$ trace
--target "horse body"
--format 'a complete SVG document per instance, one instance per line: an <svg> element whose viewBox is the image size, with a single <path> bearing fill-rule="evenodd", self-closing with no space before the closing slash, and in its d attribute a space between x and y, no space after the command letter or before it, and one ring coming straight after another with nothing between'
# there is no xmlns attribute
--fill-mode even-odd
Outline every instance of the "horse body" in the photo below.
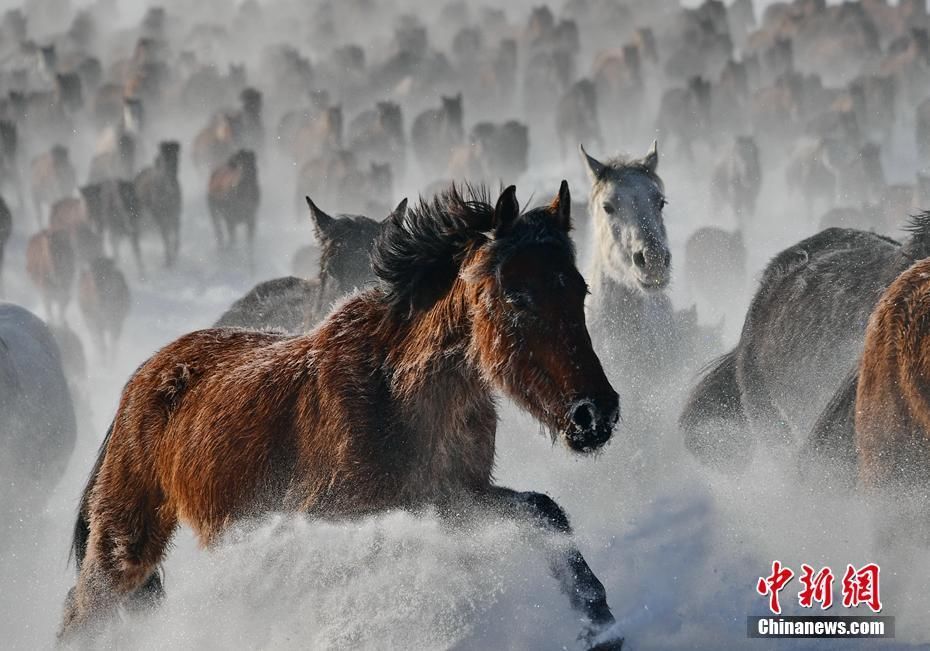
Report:
<svg viewBox="0 0 930 651"><path fill-rule="evenodd" d="M754 440L789 448L816 443L817 435L810 434L822 410L854 367L861 352L866 323L883 290L912 260L930 255L930 239L926 222L913 225L911 239L903 245L881 235L848 229L829 228L781 252L767 266L749 308L738 345L717 362L694 389L680 419L689 449L705 462L716 463L728 457L727 461L746 462ZM733 433L734 426L749 428L749 436Z"/></svg>
<svg viewBox="0 0 930 651"><path fill-rule="evenodd" d="M556 128L559 134L559 139L563 160L576 142L594 143L600 146L602 139L601 130L598 115L598 96L596 84L589 79L584 78L574 83L565 93L559 101L556 118Z"/></svg>
<svg viewBox="0 0 930 651"><path fill-rule="evenodd" d="M930 486L930 405L927 379L930 375L925 351L927 346L930 303L930 260L923 259L907 269L887 288L872 313L866 332L855 391L855 447L858 457L859 482L864 486L872 489L909 485Z"/></svg>
<svg viewBox="0 0 930 651"><path fill-rule="evenodd" d="M295 334L309 330L318 320L320 306L328 303L324 298L324 288L320 280L316 278L311 279L288 276L261 282L231 305L214 324L214 327L233 327L257 330L276 329Z"/></svg>
<svg viewBox="0 0 930 651"><path fill-rule="evenodd" d="M0 303L0 420L3 424L0 460L0 472L7 483L3 492L3 506L15 506L28 513L22 501L44 498L61 477L75 444L76 430L74 411L57 346L48 328L38 317L18 305Z"/></svg>
<svg viewBox="0 0 930 651"><path fill-rule="evenodd" d="M322 318L333 303L351 290L369 285L375 278L369 262L371 249L381 229L381 223L360 215L338 215L332 218L307 198L316 234L322 250L311 278L289 277L277 278L260 283L233 304L213 326L257 329L278 328L290 333L306 332ZM405 198L388 218L405 214L407 202Z"/></svg>
<svg viewBox="0 0 930 651"><path fill-rule="evenodd" d="M267 510L292 510L330 516L350 516L390 508L408 508L441 496L451 497L458 488L486 486L490 480L495 419L488 392L476 376L435 384L447 370L446 363L464 362L461 356L443 363L429 359L432 373L421 385L407 387L405 374L386 379L381 365L417 367L414 350L390 360L382 352L395 344L378 336L379 322L386 316L375 298L361 296L351 300L328 321L308 336L295 339L281 334L210 330L190 334L164 349L137 373L124 393L121 411L137 413L142 423L165 417L165 428L156 432L144 426L115 424L112 438L120 437L130 450L138 445L154 445L164 462L148 476L137 479L170 495L172 506L158 505L163 511L173 510L192 526L206 545L235 518ZM350 330L372 333L362 346L354 342L351 348L334 347ZM203 463L215 453L228 460L218 472L203 473ZM241 396L218 413L210 407L221 396ZM383 398L409 391L403 406ZM101 473L96 491L109 492L107 474ZM121 460L129 468L138 468L144 458ZM463 408L475 401L474 395L485 396L480 408ZM473 434L490 429L490 442ZM464 424L470 424L470 437L460 435ZM387 408L372 412L371 404L382 404ZM236 432L235 436L215 436L221 431ZM246 424L239 422L247 411L251 413ZM281 371L287 371L287 382L281 382Z"/></svg>
<svg viewBox="0 0 930 651"><path fill-rule="evenodd" d="M403 127L403 120L400 106L392 102L378 102L376 108L367 110L361 113L350 122L348 128L348 148L364 161L379 163L389 162L399 178L403 178L405 172L406 142Z"/></svg>
<svg viewBox="0 0 930 651"><path fill-rule="evenodd" d="M492 391L500 388L550 428L575 452L591 452L608 441L619 414L619 402L592 349L584 323L584 283L574 266L574 252L568 236L570 196L565 182L551 206L520 214L512 185L493 208L476 196L465 200L455 191L406 215L393 216L372 255L379 286L349 299L313 332L299 337L219 328L185 335L150 358L130 379L84 496L74 535L80 577L68 600L62 631L64 635L109 611L128 595L161 591L156 568L179 520L191 524L204 544L211 544L236 519L278 508L328 516L352 516L395 507L410 508L474 498L562 533L571 532L563 512L545 496L517 493L491 485L496 417ZM552 567L573 605L589 622L589 639L613 623L602 586L575 548L553 555Z"/></svg>
<svg viewBox="0 0 930 651"><path fill-rule="evenodd" d="M72 194L76 188L76 173L71 163L67 148L60 146L55 146L50 151L40 155L33 160L31 166L31 182L33 203L37 221L40 225L43 223L42 212L43 207Z"/></svg>
<svg viewBox="0 0 930 651"><path fill-rule="evenodd" d="M58 320L63 322L70 299L76 268L75 253L68 231L61 229L46 229L36 234L28 241L26 253L26 268L27 274L32 282L40 292L49 320L55 320L53 307L58 306Z"/></svg>
<svg viewBox="0 0 930 651"><path fill-rule="evenodd" d="M756 204L762 185L762 174L758 149L752 137L738 136L727 154L715 167L712 178L712 196L718 206L725 204L729 205L740 224L745 224L755 216Z"/></svg>
<svg viewBox="0 0 930 651"><path fill-rule="evenodd" d="M235 243L236 231L240 224L245 225L250 266L253 264L253 252L256 215L260 199L260 194L255 153L250 150L239 150L224 164L213 171L209 180L207 200L218 244L221 249Z"/></svg>
<svg viewBox="0 0 930 651"><path fill-rule="evenodd" d="M180 147L177 142L168 141L160 143L154 165L141 171L133 181L142 214L153 220L161 234L164 245L166 266L171 267L177 259L180 241L180 219L182 204L181 188L178 179L178 167Z"/></svg>
<svg viewBox="0 0 930 651"><path fill-rule="evenodd" d="M130 292L123 273L119 270L112 258L100 257L90 262L80 275L78 285L78 303L87 326L101 354L112 357L121 334L124 323L130 308Z"/></svg>
<svg viewBox="0 0 930 651"><path fill-rule="evenodd" d="M0 192L10 191L16 195L19 210L25 210L20 166L18 129L15 122L0 118Z"/></svg>
<svg viewBox="0 0 930 651"><path fill-rule="evenodd" d="M453 97L443 97L441 108L426 110L415 117L411 129L411 142L417 158L423 171L432 174L445 169L449 161L449 152L464 141L462 97L460 94Z"/></svg>
<svg viewBox="0 0 930 651"><path fill-rule="evenodd" d="M95 152L90 164L88 183L95 183L109 178L124 179L132 179L135 173L135 163L139 151L144 119L143 106L140 100L124 96L122 100L122 109L119 123L105 127L98 137L95 148Z"/></svg>
<svg viewBox="0 0 930 651"><path fill-rule="evenodd" d="M87 216L96 231L102 237L106 236L109 246L110 253L115 260L119 260L120 245L124 239L129 239L138 270L141 276L144 272L140 243L141 219L139 202L134 184L130 181L115 179L107 179L100 182L81 187L80 191L86 207Z"/></svg>
<svg viewBox="0 0 930 651"><path fill-rule="evenodd" d="M81 198L69 197L55 202L51 207L49 219L49 230L65 232L69 238L77 260L82 263L89 262L102 254L102 238L93 228L88 218L87 205Z"/></svg>

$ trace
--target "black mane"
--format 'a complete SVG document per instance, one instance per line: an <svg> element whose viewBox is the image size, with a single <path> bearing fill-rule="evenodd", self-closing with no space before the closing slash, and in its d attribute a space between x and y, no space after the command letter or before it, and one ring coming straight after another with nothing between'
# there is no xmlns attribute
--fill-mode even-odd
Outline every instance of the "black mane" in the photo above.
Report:
<svg viewBox="0 0 930 651"><path fill-rule="evenodd" d="M466 254L473 246L487 241L494 211L486 187L465 185L462 189L454 185L429 200L421 197L419 203L404 215L396 216L385 222L372 250L371 263L386 300L394 308L416 310L433 304L454 280Z"/></svg>
<svg viewBox="0 0 930 651"><path fill-rule="evenodd" d="M487 245L492 248L491 264L500 264L511 252L530 244L555 244L574 260L574 248L567 233L555 224L548 207L537 208L524 212L503 238L495 238L492 232L495 208L485 187L468 185L460 187L454 184L431 200L421 198L418 205L407 212L406 216L397 216L385 222L372 251L372 265L386 302L396 310L411 312L429 308L451 287L467 254L480 246Z"/></svg>

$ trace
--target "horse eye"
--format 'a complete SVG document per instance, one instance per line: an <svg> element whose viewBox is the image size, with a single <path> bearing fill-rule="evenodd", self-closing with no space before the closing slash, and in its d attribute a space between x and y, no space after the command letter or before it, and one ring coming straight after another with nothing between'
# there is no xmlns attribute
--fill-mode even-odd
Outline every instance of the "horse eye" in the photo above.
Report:
<svg viewBox="0 0 930 651"><path fill-rule="evenodd" d="M668 204L668 202L665 198L661 198L658 203L659 203L659 209L661 210L665 208Z"/></svg>
<svg viewBox="0 0 930 651"><path fill-rule="evenodd" d="M616 211L614 207L609 203L604 203L603 206L604 211L609 215L613 215Z"/></svg>

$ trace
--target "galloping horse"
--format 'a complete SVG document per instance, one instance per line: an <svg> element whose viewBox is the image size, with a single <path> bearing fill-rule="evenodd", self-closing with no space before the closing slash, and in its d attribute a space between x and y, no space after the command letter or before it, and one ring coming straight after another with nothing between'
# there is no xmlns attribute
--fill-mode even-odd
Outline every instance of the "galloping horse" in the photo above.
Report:
<svg viewBox="0 0 930 651"><path fill-rule="evenodd" d="M585 284L576 267L570 231L570 194L565 181L552 205L521 213L512 185L491 206L482 190L469 189L464 196L455 188L407 213L396 211L384 226L371 255L378 285L348 299L312 332L299 336L231 329L204 330L183 336L154 355L130 378L82 500L73 543L80 575L67 600L61 634L68 636L125 601L143 603L163 593L157 567L180 520L190 525L207 547L236 519L277 509L326 517L351 517L394 508L416 509L429 504L451 517L469 504L536 524L544 530L571 535L567 515L545 494L517 492L492 484L497 416L493 394L500 389L542 422L575 453L591 453L608 442L619 416L619 400L593 350L584 319ZM550 556L551 570L585 623L584 639L602 649L619 648L620 642L605 631L614 623L602 585L574 545L566 544Z"/></svg>
<svg viewBox="0 0 930 651"><path fill-rule="evenodd" d="M704 463L735 473L745 468L751 460L756 443L798 452L802 458L818 456L818 466L829 466L846 476L845 462L854 460L850 420L856 388L855 371L862 349L868 319L884 290L916 260L930 256L930 215L914 217L907 228L909 236L903 243L869 232L837 228L828 228L778 253L765 268L745 318L740 338L734 349L716 361L694 388L679 419L687 448Z"/></svg>

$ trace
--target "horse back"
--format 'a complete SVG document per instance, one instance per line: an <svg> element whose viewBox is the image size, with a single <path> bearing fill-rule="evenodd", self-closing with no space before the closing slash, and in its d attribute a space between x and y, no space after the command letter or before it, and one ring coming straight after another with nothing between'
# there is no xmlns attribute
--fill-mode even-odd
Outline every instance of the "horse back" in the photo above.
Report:
<svg viewBox="0 0 930 651"><path fill-rule="evenodd" d="M892 240L874 234L850 229L829 228L781 252L766 267L747 314L739 344L738 375L748 415L753 420L753 404L771 417L772 408L777 409L797 434L806 435L834 390L858 359L869 315L884 289L896 275L900 246Z"/></svg>

